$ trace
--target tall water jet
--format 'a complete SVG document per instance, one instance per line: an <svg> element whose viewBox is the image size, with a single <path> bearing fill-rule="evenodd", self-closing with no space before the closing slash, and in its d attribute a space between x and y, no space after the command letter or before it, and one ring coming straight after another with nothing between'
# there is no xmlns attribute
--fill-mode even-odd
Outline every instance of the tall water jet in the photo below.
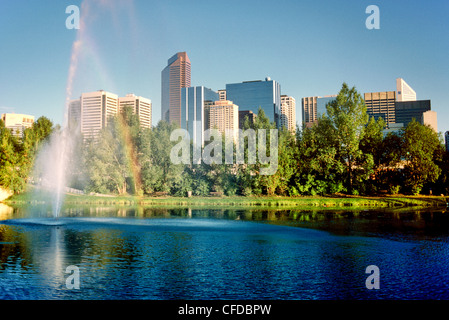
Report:
<svg viewBox="0 0 449 320"><path fill-rule="evenodd" d="M79 130L69 122L69 116L70 102L73 96L73 89L78 73L82 74L83 80L94 79L95 86L102 87L106 84L111 87L109 82L111 77L105 77L107 71L103 66L103 60L98 54L92 32L97 28L92 28L99 13L110 12L112 16L116 17L118 13L123 14L122 9L127 8L128 14L133 15L132 1L119 1L120 7L117 7L117 2L87 0L83 0L80 8L79 29L75 29L76 35L72 45L66 85L64 117L61 129L54 132L46 144L39 153L36 163L37 176L41 185L51 195L52 213L53 217L58 218L61 214L66 188L69 182L67 174L71 170L70 166L73 161L73 150L75 143L80 142L76 139L82 139ZM116 30L120 30L120 20L113 19Z"/></svg>
<svg viewBox="0 0 449 320"><path fill-rule="evenodd" d="M67 174L70 170L69 166L72 155L73 145L77 137L76 135L72 134L70 128L67 127L61 130L57 130L50 136L49 140L42 148L36 160L35 171L40 178L40 184L43 189L51 195L52 213L53 217L58 218L60 214L67 183Z"/></svg>
<svg viewBox="0 0 449 320"><path fill-rule="evenodd" d="M62 128L54 132L46 144L42 147L36 160L35 171L39 177L39 181L43 189L51 194L52 212L53 217L56 218L60 217L64 196L66 191L68 167L72 153L74 142L78 136L76 129L69 125L69 113L70 101L72 94L73 84L78 65L78 61L83 41L83 33L85 22L81 15L80 24L80 28L77 32L75 41L73 43L72 47L65 94L64 116ZM88 12L85 0L81 6L85 14Z"/></svg>

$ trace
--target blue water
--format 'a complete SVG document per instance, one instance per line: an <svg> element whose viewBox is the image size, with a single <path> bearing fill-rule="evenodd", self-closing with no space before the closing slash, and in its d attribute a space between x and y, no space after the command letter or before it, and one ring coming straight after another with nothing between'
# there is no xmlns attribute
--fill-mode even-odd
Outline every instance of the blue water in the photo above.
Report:
<svg viewBox="0 0 449 320"><path fill-rule="evenodd" d="M166 217L106 216L77 216L58 219L25 217L0 221L0 299L321 299L449 299L449 245L446 231L430 236L415 236L413 232L388 228L388 232L379 233L379 225L372 221L374 229L367 229L367 219L344 219L338 222L329 222L338 233L316 227L320 224L270 222L199 215L194 212L189 217L172 215ZM368 265L377 265L380 271L380 289L366 289L365 281L369 275L364 272ZM67 289L66 280L71 274L65 272L68 266L79 267L80 289ZM341 228L353 230L342 234Z"/></svg>

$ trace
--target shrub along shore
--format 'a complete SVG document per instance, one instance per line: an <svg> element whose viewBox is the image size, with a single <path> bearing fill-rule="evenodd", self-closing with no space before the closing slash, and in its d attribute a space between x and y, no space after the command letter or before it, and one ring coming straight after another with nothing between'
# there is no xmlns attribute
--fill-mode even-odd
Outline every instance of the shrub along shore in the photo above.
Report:
<svg viewBox="0 0 449 320"><path fill-rule="evenodd" d="M351 196L345 195L317 196L288 197L272 196L221 196L199 197L174 197L170 196L150 197L91 195L81 195L67 194L64 201L65 205L96 206L100 205L117 206L173 207L239 207L246 208L253 207L294 208L298 209L321 208L334 208L348 207L355 208L359 207L368 209L383 208L424 207L446 207L449 199L443 196L416 196L396 195L374 196ZM20 206L38 204L50 204L52 200L50 196L42 194L38 195L31 193L25 193L13 196L2 202L9 205Z"/></svg>

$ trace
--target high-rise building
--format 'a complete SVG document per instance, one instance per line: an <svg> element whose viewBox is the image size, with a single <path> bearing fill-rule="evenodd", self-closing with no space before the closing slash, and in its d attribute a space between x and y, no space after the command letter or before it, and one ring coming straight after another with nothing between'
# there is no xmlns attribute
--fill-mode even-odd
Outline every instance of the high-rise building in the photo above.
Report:
<svg viewBox="0 0 449 320"><path fill-rule="evenodd" d="M437 114L435 111L429 110L422 114L422 124L430 126L435 132L438 132L437 121Z"/></svg>
<svg viewBox="0 0 449 320"><path fill-rule="evenodd" d="M306 127L310 127L315 123L316 123L318 119L317 110L317 96L313 97L303 97L302 100L302 117L303 123Z"/></svg>
<svg viewBox="0 0 449 320"><path fill-rule="evenodd" d="M396 91L388 91L386 92L379 92L365 93L364 96L365 103L369 116L373 116L376 120L380 117L382 117L386 123L387 127L391 124L396 123L395 109L396 97Z"/></svg>
<svg viewBox="0 0 449 320"><path fill-rule="evenodd" d="M220 89L222 90L218 90L219 98L220 101L224 101L227 100L226 90L224 89Z"/></svg>
<svg viewBox="0 0 449 320"><path fill-rule="evenodd" d="M35 117L31 115L21 114L10 113L6 113L1 115L1 119L4 123L5 127L11 130L12 134L13 135L19 138L22 138L23 130L27 128L31 128L33 125Z"/></svg>
<svg viewBox="0 0 449 320"><path fill-rule="evenodd" d="M403 101L415 101L416 99L416 92L401 78L397 78L396 81L396 101L402 102Z"/></svg>
<svg viewBox="0 0 449 320"><path fill-rule="evenodd" d="M446 152L449 152L449 131L446 131L445 134L445 140Z"/></svg>
<svg viewBox="0 0 449 320"><path fill-rule="evenodd" d="M227 130L232 133L233 138L234 142L237 142L239 125L239 107L231 101L225 100L220 100L222 101L217 101L211 104L206 107L206 113L209 117L208 125L207 129L217 129L223 134L225 134Z"/></svg>
<svg viewBox="0 0 449 320"><path fill-rule="evenodd" d="M431 110L431 100L419 100L417 101L399 101L395 103L395 115L396 123L401 123L406 126L411 122L413 118L418 122L423 123L423 113Z"/></svg>
<svg viewBox="0 0 449 320"><path fill-rule="evenodd" d="M263 81L259 80L255 81L249 81L240 83L226 84L226 94L227 100L233 101L238 106L240 111L251 111L257 115L259 108L262 108L270 122L275 122L278 128L280 124L280 108L281 104L280 93L281 92L280 85L277 81L272 80L268 77Z"/></svg>
<svg viewBox="0 0 449 320"><path fill-rule="evenodd" d="M84 136L85 139L90 138L95 138L101 129L107 126L108 122L111 117L117 116L118 112L118 95L102 90L81 94L81 119L80 126L81 132Z"/></svg>
<svg viewBox="0 0 449 320"><path fill-rule="evenodd" d="M133 94L128 94L124 97L119 97L118 100L119 112L122 112L124 107L132 107L133 113L138 115L140 124L140 127L145 128L151 128L152 124L152 104L151 100L143 97L137 96Z"/></svg>
<svg viewBox="0 0 449 320"><path fill-rule="evenodd" d="M151 100L134 94L129 94L124 97L118 97L116 94L100 90L95 92L83 93L79 99L69 101L68 118L69 125L76 126L84 136L85 139L96 137L99 131L107 126L109 119L116 116L123 111L124 107L128 106L132 108L134 114L138 115L141 128L151 128L152 120L152 105Z"/></svg>
<svg viewBox="0 0 449 320"><path fill-rule="evenodd" d="M206 113L207 106L212 105L214 102L219 100L218 93L210 89L203 86L195 86L197 87L182 88L181 93L181 112L180 116L181 124L181 128L185 129L189 132L190 138L193 142L195 146L204 146L204 131L208 128L207 124L208 120Z"/></svg>
<svg viewBox="0 0 449 320"><path fill-rule="evenodd" d="M293 133L297 132L296 131L296 102L294 98L290 96L285 95L281 95L281 106L280 125L285 127L285 128Z"/></svg>
<svg viewBox="0 0 449 320"><path fill-rule="evenodd" d="M186 52L179 52L168 60L168 65L163 70L161 74L161 116L163 120L175 123L181 126L181 88L190 87L191 83L191 64L188 56Z"/></svg>
<svg viewBox="0 0 449 320"><path fill-rule="evenodd" d="M396 91L372 92L364 95L367 112L370 116L373 116L376 120L381 116L385 121L388 128L393 124L400 123L406 124L412 120L407 113L413 114L415 111L411 110L407 111L407 107L411 106L413 110L417 105L407 105L406 102L416 101L416 92L401 78L396 78ZM399 102L399 108L397 106Z"/></svg>
<svg viewBox="0 0 449 320"><path fill-rule="evenodd" d="M317 122L319 117L327 113L326 105L330 102L336 99L336 95L327 95L322 97L318 96L306 97L302 98L302 115L303 123L306 127L310 127Z"/></svg>
<svg viewBox="0 0 449 320"><path fill-rule="evenodd" d="M257 116L256 114L251 111L240 111L239 109L239 129L244 129L244 124L247 117L249 122L251 124L253 124Z"/></svg>
<svg viewBox="0 0 449 320"><path fill-rule="evenodd" d="M81 100L79 99L69 100L68 111L68 122L70 126L78 127L78 129L80 129L81 117Z"/></svg>

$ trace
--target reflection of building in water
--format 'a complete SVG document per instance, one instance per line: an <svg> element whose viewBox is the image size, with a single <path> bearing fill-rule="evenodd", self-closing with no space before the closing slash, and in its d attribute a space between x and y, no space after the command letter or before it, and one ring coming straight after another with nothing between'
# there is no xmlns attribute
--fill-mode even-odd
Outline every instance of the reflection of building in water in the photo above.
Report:
<svg viewBox="0 0 449 320"><path fill-rule="evenodd" d="M7 189L4 189L0 187L0 201L1 201L5 200L13 195L13 192Z"/></svg>

